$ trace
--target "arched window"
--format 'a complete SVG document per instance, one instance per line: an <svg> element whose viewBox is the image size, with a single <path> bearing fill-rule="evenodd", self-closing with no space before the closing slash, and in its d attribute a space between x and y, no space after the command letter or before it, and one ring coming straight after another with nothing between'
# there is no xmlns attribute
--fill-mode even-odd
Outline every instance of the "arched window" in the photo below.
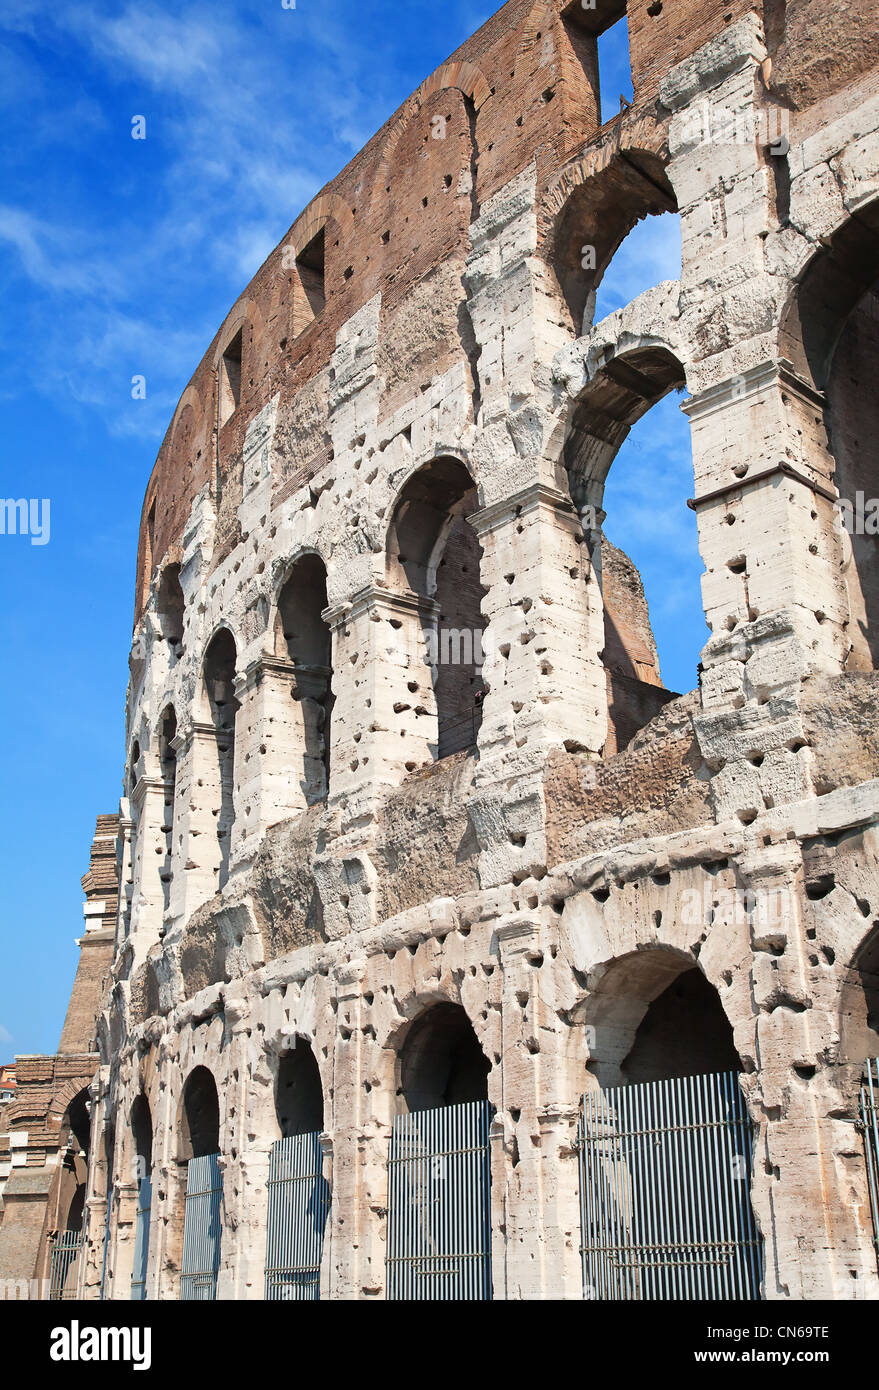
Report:
<svg viewBox="0 0 879 1390"><path fill-rule="evenodd" d="M571 495L580 516L588 556L586 601L592 611L603 611L603 648L592 657L603 662L607 675L609 727L605 754L616 753L675 696L664 683L642 577L630 556L607 541L607 532L621 542L638 537L638 512L649 512L654 519L662 506L680 515L681 546L692 568L694 590L689 601L695 617L682 648L673 646L674 666L686 690L696 686L698 654L685 644L705 631L700 592L695 581L701 572L690 513L686 507L686 480L693 475L688 461L685 476L655 466L655 454L660 446L648 423L638 437L652 455L642 463L638 451L627 447L630 431L673 390L684 385L683 365L666 348L637 348L612 359L584 390L572 416L563 456ZM654 535L650 544L638 545L639 559L650 569L653 593L663 598L682 559L660 547L664 571L653 559L656 548ZM679 614L662 614L670 645L681 625ZM617 506L612 515L608 509L614 497L639 506L634 513ZM626 495L633 478L647 495ZM688 448L688 427L681 421L681 444Z"/></svg>
<svg viewBox="0 0 879 1390"><path fill-rule="evenodd" d="M753 1140L752 1127L738 1079L741 1068L730 1025L715 989L687 956L677 950L654 948L616 959L603 972L585 1007L591 1081L583 1099L580 1164L584 1286L588 1297L629 1300L725 1298L750 1300L761 1297L762 1253L750 1198Z"/></svg>
<svg viewBox="0 0 879 1390"><path fill-rule="evenodd" d="M181 1281L181 1299L185 1301L216 1299L221 1250L223 1185L220 1164L220 1122L219 1099L215 1080L207 1068L199 1066L188 1077L183 1090L178 1126L178 1161L186 1164L187 1171L182 1238Z"/></svg>
<svg viewBox="0 0 879 1390"><path fill-rule="evenodd" d="M390 1149L387 1299L435 1299L484 1300L492 1297L489 1133L492 1115L487 1094L489 1065L464 1008L449 1001L433 1005L410 1025L397 1060L397 1113L393 1126Z"/></svg>
<svg viewBox="0 0 879 1390"><path fill-rule="evenodd" d="M278 1062L275 1094L276 1116L281 1136L270 1152L265 1296L267 1300L317 1300L320 1296L320 1279L324 1234L330 1206L330 1189L324 1175L321 1136L324 1126L324 1104L320 1072L309 1041L298 1036L293 1049L281 1055Z"/></svg>
<svg viewBox="0 0 879 1390"><path fill-rule="evenodd" d="M172 665L181 657L183 650L184 616L185 601L180 581L180 565L170 564L163 570L157 596L156 611L163 639L167 645Z"/></svg>
<svg viewBox="0 0 879 1390"><path fill-rule="evenodd" d="M163 887L164 911L169 908L172 868L177 762L177 753L174 745L177 735L177 719L173 706L168 706L162 716L160 728L159 751L161 774L164 784L164 819L162 829L165 842L165 855L160 875Z"/></svg>
<svg viewBox="0 0 879 1390"><path fill-rule="evenodd" d="M234 793L235 743L235 726L238 704L234 691L237 657L235 641L229 629L221 629L213 638L206 653L204 663L204 683L216 739L217 756L216 769L218 805L217 827L216 831L219 849L218 885L221 889L228 879L231 849L231 839L235 816Z"/></svg>
<svg viewBox="0 0 879 1390"><path fill-rule="evenodd" d="M153 1129L150 1108L145 1096L141 1093L134 1101L131 1112L131 1126L133 1146L134 1171L133 1175L137 1190L137 1201L131 1289L131 1297L133 1301L145 1300L148 1263L152 1184L152 1165Z"/></svg>
<svg viewBox="0 0 879 1390"><path fill-rule="evenodd" d="M307 554L295 563L279 595L276 640L276 655L289 658L294 668L293 696L297 704L298 714L291 752L300 764L293 773L301 783L308 805L326 798L329 789L332 705L332 638L323 616L328 604L326 570L318 555Z"/></svg>
<svg viewBox="0 0 879 1390"><path fill-rule="evenodd" d="M220 1120L219 1101L216 1083L210 1071L200 1065L189 1075L184 1087L180 1118L180 1159L187 1160L217 1154L220 1149Z"/></svg>
<svg viewBox="0 0 879 1390"><path fill-rule="evenodd" d="M290 1051L283 1053L279 1059L275 1095L276 1116L282 1138L289 1138L305 1134L322 1132L324 1125L324 1100L319 1069L310 1044L305 1039L297 1038L295 1047Z"/></svg>
<svg viewBox="0 0 879 1390"><path fill-rule="evenodd" d="M490 1065L482 1050L466 1012L461 1006L451 1003L439 1003L430 1008L413 1023L406 1036L399 1060L398 1098L406 1111L413 1112L488 1100L487 1081Z"/></svg>
<svg viewBox="0 0 879 1390"><path fill-rule="evenodd" d="M477 491L471 475L461 461L441 457L417 471L405 485L394 510L388 534L387 569L389 582L399 593L411 592L421 601L419 609L423 655L412 653L414 680L410 686L412 703L423 718L436 719L436 733L429 739L439 759L476 744L481 721L483 620L480 609L484 590L480 580L481 545L467 519L478 507Z"/></svg>

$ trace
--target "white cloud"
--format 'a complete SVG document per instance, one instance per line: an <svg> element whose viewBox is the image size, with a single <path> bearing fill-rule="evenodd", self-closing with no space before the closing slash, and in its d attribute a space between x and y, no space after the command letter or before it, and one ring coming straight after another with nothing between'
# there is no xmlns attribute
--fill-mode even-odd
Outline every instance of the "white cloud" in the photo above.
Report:
<svg viewBox="0 0 879 1390"><path fill-rule="evenodd" d="M0 1025L0 1044L7 1045L11 1045L13 1042L13 1036L4 1026Z"/></svg>

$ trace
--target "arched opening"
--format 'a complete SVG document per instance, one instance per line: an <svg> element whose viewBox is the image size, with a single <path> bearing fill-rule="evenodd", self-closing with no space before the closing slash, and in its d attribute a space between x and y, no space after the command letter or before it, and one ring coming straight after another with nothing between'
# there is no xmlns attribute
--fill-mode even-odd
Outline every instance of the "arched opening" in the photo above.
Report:
<svg viewBox="0 0 879 1390"><path fill-rule="evenodd" d="M603 612L603 647L593 654L605 667L608 708L607 756L619 751L676 695L663 680L659 653L641 572L629 552L630 546L649 573L654 594L659 597L664 629L669 635L675 671L688 677L687 690L696 684L698 653L690 651L687 641L705 631L698 582L692 596L680 593L677 549L686 554L694 571L702 571L683 488L684 474L691 480L688 426L674 422L680 447L686 442L686 463L669 447L666 467L655 467L664 446L656 432L657 415L651 415L640 438L624 454L633 427L684 383L683 366L665 347L644 347L613 358L589 383L572 415L563 455L570 494L579 514L589 559L586 602L591 611ZM675 545L657 545L656 520L662 505L669 514L664 531L680 516L679 533L670 530ZM688 599L695 621L680 639L681 603ZM620 499L612 514L607 510L615 497ZM642 450L646 439L649 457Z"/></svg>
<svg viewBox="0 0 879 1390"><path fill-rule="evenodd" d="M332 637L323 615L328 606L326 569L318 555L308 554L301 557L294 565L279 595L276 634L276 655L288 658L294 667L292 692L299 714L293 741L296 756L301 758L301 766L295 770L309 805L326 798L329 789L332 709Z"/></svg>
<svg viewBox="0 0 879 1390"><path fill-rule="evenodd" d="M157 597L156 610L162 636L167 646L172 665L183 655L184 612L185 602L180 580L180 565L170 564L164 569L160 580Z"/></svg>
<svg viewBox="0 0 879 1390"><path fill-rule="evenodd" d="M452 1003L440 1003L431 1007L414 1022L408 1031L399 1058L398 1100L405 1113L485 1101L488 1097L487 1080L491 1065L482 1050L472 1025L463 1007Z"/></svg>
<svg viewBox="0 0 879 1390"><path fill-rule="evenodd" d="M153 1130L151 1113L149 1104L144 1094L139 1094L132 1105L131 1116L131 1124L136 1180L149 1176L152 1170Z"/></svg>
<svg viewBox="0 0 879 1390"><path fill-rule="evenodd" d="M61 1146L82 1154L87 1160L90 1147L90 1102L88 1089L84 1088L70 1102L62 1119L60 1137Z"/></svg>
<svg viewBox="0 0 879 1390"><path fill-rule="evenodd" d="M217 1087L213 1076L207 1068L199 1066L188 1077L184 1087L179 1120L179 1158L183 1161L218 1154L220 1149L220 1113Z"/></svg>
<svg viewBox="0 0 879 1390"><path fill-rule="evenodd" d="M619 249L637 224L649 217L644 232L638 232L630 257L625 251L619 274L629 265L627 276L637 294L667 278L680 277L680 242L674 255L668 255L673 242L670 223L656 224L653 219L667 213L677 213L676 199L660 158L650 151L629 149L620 153L609 165L574 189L558 213L545 244L544 255L558 285L560 306L566 310L573 337L583 337L604 314L622 306L618 303L608 304L608 291L602 298L601 312L597 312L599 288ZM645 283L646 276L656 267L657 279Z"/></svg>
<svg viewBox="0 0 879 1390"><path fill-rule="evenodd" d="M879 472L876 465L875 441L879 430L879 405L875 385L879 361L879 204L876 200L843 225L807 267L786 314L780 332L780 353L791 361L799 376L823 395L825 428L833 481L838 492L837 519L843 571L848 601L849 669L872 670L879 668Z"/></svg>
<svg viewBox="0 0 879 1390"><path fill-rule="evenodd" d="M238 703L234 691L237 657L235 641L229 629L221 629L213 638L206 652L204 663L204 683L216 739L217 756L216 769L216 793L219 801L216 832L219 850L218 885L221 889L228 879L231 849L231 838L235 817L234 794L235 726Z"/></svg>
<svg viewBox="0 0 879 1390"><path fill-rule="evenodd" d="M177 765L175 741L177 737L177 718L173 706L168 706L161 717L159 740L159 754L161 774L164 786L164 816L162 828L165 845L165 853L160 875L163 889L164 911L168 911L171 888Z"/></svg>
<svg viewBox="0 0 879 1390"><path fill-rule="evenodd" d="M583 1099L580 1165L584 1284L589 1297L626 1300L699 1300L710 1296L747 1301L761 1297L762 1253L750 1198L753 1130L737 1075L741 1068L730 1025L717 992L690 958L678 950L653 948L618 958L600 974L597 987L585 1002L591 1078Z"/></svg>
<svg viewBox="0 0 879 1390"><path fill-rule="evenodd" d="M459 1005L444 1001L431 1006L409 1026L397 1059L397 1112L393 1124L389 1157L387 1298L391 1300L490 1299L492 1295L489 1133L492 1113L487 1094L489 1065L465 1010Z"/></svg>
<svg viewBox="0 0 879 1390"><path fill-rule="evenodd" d="M223 1182L220 1167L220 1113L217 1087L213 1076L207 1068L199 1066L191 1072L184 1086L178 1121L178 1163L186 1165L186 1187L182 1222L181 1297L183 1301L210 1301L216 1298L221 1251Z"/></svg>
<svg viewBox="0 0 879 1390"><path fill-rule="evenodd" d="M625 1085L724 1071L740 1071L740 1063L731 1028L718 995L701 970L676 951L658 949L633 953L614 962L602 977L599 987L586 1006L591 1041L589 1069L603 1087Z"/></svg>
<svg viewBox="0 0 879 1390"><path fill-rule="evenodd" d="M319 1069L310 1042L297 1036L293 1048L279 1057L275 1088L276 1118L281 1137L272 1147L269 1162L268 1233L266 1250L265 1293L266 1300L317 1300L320 1296L320 1278L324 1234L330 1206L330 1187L323 1173L321 1135L324 1128L324 1101Z"/></svg>
<svg viewBox="0 0 879 1390"><path fill-rule="evenodd" d="M417 471L404 486L394 510L388 534L387 569L389 582L397 592L414 594L418 599L419 651L410 656L415 680L408 686L416 712L421 718L436 717L435 733L428 738L439 759L476 744L481 722L483 635L486 626L480 610L484 591L480 578L481 546L468 519L478 508L478 494L471 475L459 460L441 457Z"/></svg>
<svg viewBox="0 0 879 1390"><path fill-rule="evenodd" d="M133 1260L131 1284L131 1299L137 1301L145 1298L148 1265L152 1183L153 1126L149 1104L144 1095L139 1093L132 1106L130 1121L134 1156L134 1179L137 1189L137 1198Z"/></svg>
<svg viewBox="0 0 879 1390"><path fill-rule="evenodd" d="M320 1073L310 1042L298 1037L294 1048L279 1057L275 1091L276 1118L282 1138L290 1138L304 1134L319 1133L324 1129L324 1103Z"/></svg>

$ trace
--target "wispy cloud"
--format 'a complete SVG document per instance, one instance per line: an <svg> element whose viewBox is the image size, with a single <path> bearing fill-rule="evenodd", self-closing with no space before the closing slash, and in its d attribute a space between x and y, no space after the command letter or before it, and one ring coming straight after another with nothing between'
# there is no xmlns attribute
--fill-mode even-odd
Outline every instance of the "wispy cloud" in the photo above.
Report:
<svg viewBox="0 0 879 1390"><path fill-rule="evenodd" d="M2 1025L0 1025L0 1045L4 1045L7 1046L12 1044L14 1040L12 1034Z"/></svg>

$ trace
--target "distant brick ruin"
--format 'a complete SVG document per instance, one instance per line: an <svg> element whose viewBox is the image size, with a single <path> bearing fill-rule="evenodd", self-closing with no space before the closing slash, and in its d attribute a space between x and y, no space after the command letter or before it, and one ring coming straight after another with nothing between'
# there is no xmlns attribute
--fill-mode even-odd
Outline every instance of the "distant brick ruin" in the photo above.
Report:
<svg viewBox="0 0 879 1390"><path fill-rule="evenodd" d="M871 1183L878 1155L863 1083L879 1053L879 587L875 528L840 521L878 494L879 234L879 12L852 0L594 0L509 0L403 107L301 215L231 310L178 404L147 488L140 539L119 843L121 886L111 974L99 1016L81 1292L86 1296L373 1299L389 1297L620 1298L689 1297L710 1278L729 1297L861 1299L879 1297ZM603 536L605 479L631 427L674 389L690 422L707 641L695 691L664 689L639 573ZM624 238L641 218L679 212L683 271L595 324L596 289ZM635 101L601 124L597 37L627 11ZM284 1246L278 1206L304 1177L310 1185L299 1254ZM637 1146L645 1130L666 1135L659 1177ZM686 1182L674 1178L685 1130L696 1136ZM645 1188L669 1216L664 1236L649 1224Z"/></svg>

